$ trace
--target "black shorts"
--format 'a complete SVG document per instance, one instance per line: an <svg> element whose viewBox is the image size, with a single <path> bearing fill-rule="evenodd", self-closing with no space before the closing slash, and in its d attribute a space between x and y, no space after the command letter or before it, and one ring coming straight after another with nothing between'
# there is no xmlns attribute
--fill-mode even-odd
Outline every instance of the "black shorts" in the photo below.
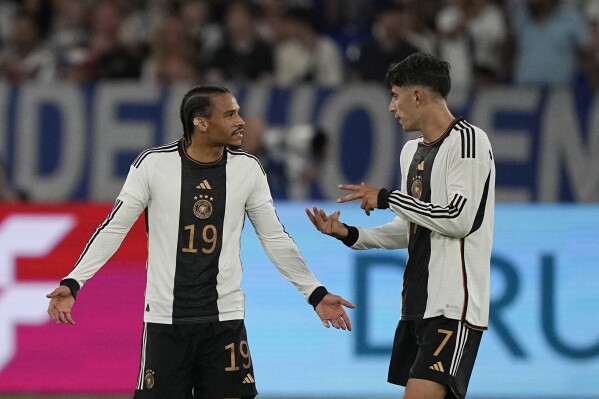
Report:
<svg viewBox="0 0 599 399"><path fill-rule="evenodd" d="M142 343L141 366L134 398L139 399L163 399L220 398L241 397L245 399L253 399L257 394L252 363L243 319L228 321L188 324L166 324L144 323L144 331Z"/></svg>
<svg viewBox="0 0 599 399"><path fill-rule="evenodd" d="M437 382L449 387L445 399L464 399L477 354L482 335L482 331L470 329L460 321L439 316L434 318L406 321L400 321L396 330L389 369L388 382L399 385L406 386L409 378L423 379Z"/></svg>

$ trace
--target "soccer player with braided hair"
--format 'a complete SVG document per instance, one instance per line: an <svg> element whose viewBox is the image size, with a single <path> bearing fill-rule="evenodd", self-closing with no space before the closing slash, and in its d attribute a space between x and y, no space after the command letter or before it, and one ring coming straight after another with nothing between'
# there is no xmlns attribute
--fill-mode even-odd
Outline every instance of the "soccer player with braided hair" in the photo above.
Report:
<svg viewBox="0 0 599 399"><path fill-rule="evenodd" d="M134 161L113 209L89 240L73 269L49 296L48 314L55 323L74 324L71 311L79 290L112 256L141 212L146 211L148 238L147 285L145 292L143 343L135 398L170 399L206 398L252 398L256 396L255 380L244 322L245 298L240 286L242 271L240 256L240 240L246 214L250 220L269 257L285 278L291 281L313 307L325 326L351 330L351 322L343 306L355 307L343 298L329 293L310 271L296 245L278 220L264 170L256 158L240 149L245 121L240 117L238 101L224 86L201 86L192 89L184 96L180 111L184 137L175 142L143 151Z"/></svg>

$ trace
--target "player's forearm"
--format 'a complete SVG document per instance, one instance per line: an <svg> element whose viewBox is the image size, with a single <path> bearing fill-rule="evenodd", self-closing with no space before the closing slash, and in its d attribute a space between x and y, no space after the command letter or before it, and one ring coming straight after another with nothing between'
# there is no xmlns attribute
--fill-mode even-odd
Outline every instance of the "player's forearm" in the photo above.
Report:
<svg viewBox="0 0 599 399"><path fill-rule="evenodd" d="M386 197L387 203L379 203L379 207L384 208L385 205L397 215L403 219L443 235L458 238L465 237L469 232L476 210L472 209L472 205L466 197L456 194L452 199L449 204L444 206L420 201L397 190L389 192Z"/></svg>
<svg viewBox="0 0 599 399"><path fill-rule="evenodd" d="M374 248L389 249L400 249L408 247L408 238L407 221L396 218L395 220L386 224L380 226L369 228L358 227L357 229L359 234L358 238L351 247L354 249L370 249Z"/></svg>
<svg viewBox="0 0 599 399"><path fill-rule="evenodd" d="M101 233L91 238L73 269L65 278L75 280L81 287L109 260L119 247L127 232L115 233L110 231Z"/></svg>
<svg viewBox="0 0 599 399"><path fill-rule="evenodd" d="M114 207L107 217L98 227L92 235L83 250L72 271L62 280L71 279L77 282L80 289L112 256L117 250L141 211L137 207L118 199L115 203Z"/></svg>
<svg viewBox="0 0 599 399"><path fill-rule="evenodd" d="M261 242L263 248L271 261L285 278L295 285L298 290L303 294L307 301L310 296L317 287L322 286L308 267L297 245L285 230L278 218L270 201L261 206L248 211L248 215Z"/></svg>
<svg viewBox="0 0 599 399"><path fill-rule="evenodd" d="M304 296L307 300L312 292L318 287L322 285L317 279L307 265L299 250L291 238L282 239L277 242L270 241L266 243L263 241L263 246L269 258L283 276L293 284Z"/></svg>

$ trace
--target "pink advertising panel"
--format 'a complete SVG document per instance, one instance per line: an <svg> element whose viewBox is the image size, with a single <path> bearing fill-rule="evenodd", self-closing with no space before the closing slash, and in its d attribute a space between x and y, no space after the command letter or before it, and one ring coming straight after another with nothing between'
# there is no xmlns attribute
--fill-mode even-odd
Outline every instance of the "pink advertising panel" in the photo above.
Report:
<svg viewBox="0 0 599 399"><path fill-rule="evenodd" d="M111 205L94 205L74 204L59 206L0 206L0 393L132 393L135 386L139 364L145 278L146 237L143 217L137 222L117 253L82 289L73 313L76 325L56 325L48 318L46 294L52 291L74 265L90 236L111 210Z"/></svg>

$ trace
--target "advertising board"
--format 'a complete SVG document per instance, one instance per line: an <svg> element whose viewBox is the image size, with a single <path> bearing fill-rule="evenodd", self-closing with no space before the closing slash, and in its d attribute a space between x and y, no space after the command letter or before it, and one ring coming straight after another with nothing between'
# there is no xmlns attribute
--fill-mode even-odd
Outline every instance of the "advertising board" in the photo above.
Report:
<svg viewBox="0 0 599 399"><path fill-rule="evenodd" d="M47 295L73 266L91 234L109 213L112 206L77 204L0 206L0 393L23 393L132 394L139 367L145 275L146 238L143 217L137 222L114 257L82 288L73 312L76 326L54 325L46 314ZM599 395L599 319L596 315L599 303L597 260L599 256L599 207L587 205L497 205L491 280L491 316L489 331L485 333L469 390L473 397L527 398L588 397ZM278 202L278 216L301 249L312 270L330 291L341 294L358 306L350 312L355 331L326 330L304 298L276 270L263 251L249 222L242 237L243 285L247 300L246 323L258 390L262 395L298 397L397 397L402 390L385 382L393 334L399 316L401 284L406 251L353 251L330 237L321 236L305 217L304 208L312 203ZM319 203L329 212L340 209L343 222L370 227L390 220L389 211L375 211L369 218L354 204Z"/></svg>

